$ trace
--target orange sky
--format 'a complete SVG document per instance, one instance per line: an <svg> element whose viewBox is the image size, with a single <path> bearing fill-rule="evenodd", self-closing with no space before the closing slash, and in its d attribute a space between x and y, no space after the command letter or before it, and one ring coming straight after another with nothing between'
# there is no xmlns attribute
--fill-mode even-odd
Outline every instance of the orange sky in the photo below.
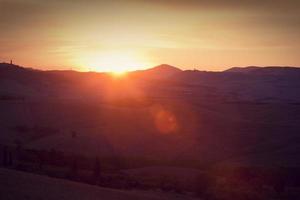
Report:
<svg viewBox="0 0 300 200"><path fill-rule="evenodd" d="M43 69L66 69L108 71L142 69L163 63L167 63L184 69L215 70L222 70L233 66L262 65L281 65L300 66L300 0L230 0L226 1L218 0L154 0L150 1L144 0L92 1L74 0L0 0L0 62L12 59L18 64Z"/></svg>

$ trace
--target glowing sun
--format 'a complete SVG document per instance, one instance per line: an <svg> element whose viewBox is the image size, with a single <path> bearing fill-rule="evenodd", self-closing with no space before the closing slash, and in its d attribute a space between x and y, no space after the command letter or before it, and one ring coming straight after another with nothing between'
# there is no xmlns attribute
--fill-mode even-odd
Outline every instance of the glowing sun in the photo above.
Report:
<svg viewBox="0 0 300 200"><path fill-rule="evenodd" d="M148 65L147 64L146 59L142 56L132 52L122 51L114 51L110 52L100 52L87 55L83 56L82 62L81 60L82 65L89 66L89 70L96 71L106 72L110 72L118 76L118 75L122 75L129 71L131 71L141 69Z"/></svg>

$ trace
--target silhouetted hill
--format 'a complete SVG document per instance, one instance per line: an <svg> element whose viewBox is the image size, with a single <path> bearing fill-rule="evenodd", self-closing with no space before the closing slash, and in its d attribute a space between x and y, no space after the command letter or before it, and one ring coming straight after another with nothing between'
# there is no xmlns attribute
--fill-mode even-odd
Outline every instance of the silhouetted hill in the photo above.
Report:
<svg viewBox="0 0 300 200"><path fill-rule="evenodd" d="M152 68L146 70L144 71L149 72L154 73L152 72L159 73L163 73L172 74L177 73L182 71L182 70L176 67L166 64L163 64L156 66Z"/></svg>
<svg viewBox="0 0 300 200"><path fill-rule="evenodd" d="M260 67L253 66L250 66L246 67L233 67L229 69L223 71L226 72L248 72L256 70L262 68Z"/></svg>
<svg viewBox="0 0 300 200"><path fill-rule="evenodd" d="M1 73L10 71L11 72L16 71L14 72L19 71L24 71L25 69L25 68L20 66L8 63L0 63L0 71Z"/></svg>
<svg viewBox="0 0 300 200"><path fill-rule="evenodd" d="M287 66L281 67L283 66L273 66L261 67L253 66L249 66L247 67L234 67L226 70L223 72L229 72L246 73L275 73L273 74L280 73L294 73L292 72L300 73L300 68L296 67L291 67Z"/></svg>
<svg viewBox="0 0 300 200"><path fill-rule="evenodd" d="M182 70L173 66L165 64L161 64L152 68L144 70L140 70L131 72L131 76L137 78L146 80L153 79L165 79L177 74L178 74L183 71Z"/></svg>
<svg viewBox="0 0 300 200"><path fill-rule="evenodd" d="M163 65L147 70L132 72L122 78L114 78L109 74L103 73L65 71L43 71L29 69L7 64L0 64L0 139L2 143L13 143L18 139L29 147L35 149L56 149L66 152L72 152L90 155L121 155L125 157L132 156L155 159L170 160L182 159L213 163L227 160L244 163L250 161L254 164L279 164L283 160L285 165L300 165L297 157L299 150L297 140L299 130L300 80L298 68L273 67L259 68L250 68L247 73L226 71L220 72L183 71L171 66ZM165 123L176 122L176 132L169 134L163 134L156 128L155 113L159 109L163 110L163 115L171 115ZM78 140L74 140L70 135L70 130L76 130L80 135ZM41 131L39 130L58 130L56 131Z"/></svg>
<svg viewBox="0 0 300 200"><path fill-rule="evenodd" d="M288 102L292 103L299 102L300 72L300 68L286 67L258 67L232 68L223 72L212 72L192 71L188 70L184 71L175 67L169 65L163 64L150 69L137 71L129 73L130 81L134 81L145 92L149 95L159 95L154 93L161 90L176 91L179 87L184 91L195 92L204 98L208 98L214 101L257 102ZM2 90L3 95L12 94L30 96L54 96L61 97L66 96L74 98L82 98L82 93L87 94L91 93L91 97L95 95L95 90L98 95L103 95L103 90L109 88L110 84L114 84L110 75L106 73L68 71L44 71L34 70L5 63L0 64L0 76L1 80L0 93ZM126 96L126 91L123 89L116 92ZM157 89L153 90L154 86ZM201 90L201 93L196 90Z"/></svg>

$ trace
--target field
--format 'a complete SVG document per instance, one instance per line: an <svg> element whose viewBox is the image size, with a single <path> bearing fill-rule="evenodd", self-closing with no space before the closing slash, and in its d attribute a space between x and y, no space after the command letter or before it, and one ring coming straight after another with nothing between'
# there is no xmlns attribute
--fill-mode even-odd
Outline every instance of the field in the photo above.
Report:
<svg viewBox="0 0 300 200"><path fill-rule="evenodd" d="M164 194L160 192L156 191L151 192L139 191L125 191L113 189L103 188L95 186L59 179L51 178L43 176L10 170L1 168L0 171L0 199L13 200L19 199L42 200L50 200L63 199L70 200L68 199L81 200L83 199L88 200L100 199L107 200L127 200L131 199L156 200L165 200L170 199L174 200L187 199L193 199L188 197L179 195L169 194Z"/></svg>
<svg viewBox="0 0 300 200"><path fill-rule="evenodd" d="M45 178L31 187L40 187L53 184L55 196L60 187L56 184L77 185L91 189L110 195L109 191L115 191L116 199L119 194L134 195L146 195L145 198L188 198L192 197L225 199L294 199L299 196L300 176L300 145L299 129L300 112L299 95L300 78L299 70L295 68L263 68L253 72L214 72L182 71L169 66L161 66L150 70L133 72L124 78L114 79L103 73L82 73L70 71L37 71L15 66L0 69L0 141L0 165L12 169L58 178L54 179ZM2 176L17 176L20 172L3 170ZM12 191L4 195L23 195L23 191L17 194ZM10 184L17 184L17 180L12 180ZM45 191L42 187L36 191ZM10 189L3 187L3 191ZM43 183L48 180L52 183ZM29 177L41 177L35 175Z"/></svg>

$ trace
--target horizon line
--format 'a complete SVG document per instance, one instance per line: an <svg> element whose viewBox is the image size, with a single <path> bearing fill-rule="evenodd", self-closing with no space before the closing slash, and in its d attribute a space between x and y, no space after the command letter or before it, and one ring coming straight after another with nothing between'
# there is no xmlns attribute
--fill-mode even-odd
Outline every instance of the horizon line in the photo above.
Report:
<svg viewBox="0 0 300 200"><path fill-rule="evenodd" d="M274 67L285 68L300 68L300 66L280 65L266 65L262 66L258 65L251 65L239 66L235 66L229 67L223 70L207 70L203 69L203 70L195 68L191 69L182 69L182 67L180 67L164 63L163 63L151 67L133 70L130 70L126 71L126 73L142 71L149 70L158 67L163 66L167 66L176 68L182 71L190 71L209 72L224 72L230 69L237 68L242 68L240 69L253 67L262 68ZM90 72L97 73L114 73L111 71L106 71L88 70L81 70L75 69L72 67L66 67L68 66L62 67L67 69L41 69L41 67L39 67L35 66L35 67L20 65L15 63L9 62L3 61L5 62L0 62L0 64L15 65L13 66L21 67L26 69L30 69L40 71L72 71L82 73L86 73ZM87 67L87 69L93 68L91 67Z"/></svg>

